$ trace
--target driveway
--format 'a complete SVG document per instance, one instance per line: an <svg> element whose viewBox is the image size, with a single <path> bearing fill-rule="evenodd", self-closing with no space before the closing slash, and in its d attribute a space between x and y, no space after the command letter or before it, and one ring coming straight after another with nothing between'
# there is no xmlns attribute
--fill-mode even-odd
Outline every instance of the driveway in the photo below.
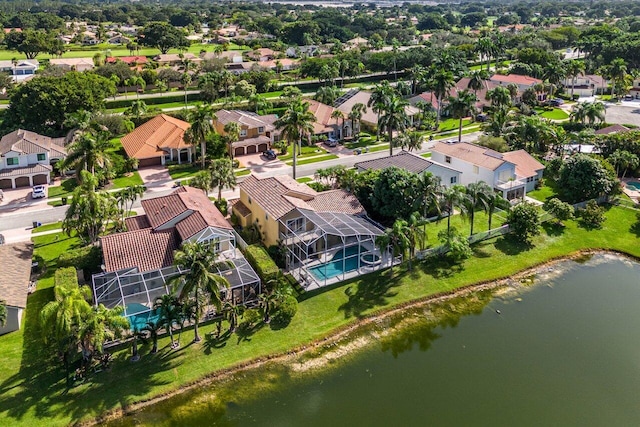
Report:
<svg viewBox="0 0 640 427"><path fill-rule="evenodd" d="M271 173L283 169L291 168L283 162L277 159L273 160L267 160L259 153L247 155L235 157L240 163L241 167L245 167L250 169L252 173L257 174Z"/></svg>
<svg viewBox="0 0 640 427"><path fill-rule="evenodd" d="M3 190L3 199L0 203L0 213L9 213L17 211L19 209L22 211L35 211L50 208L47 204L49 198L32 199L31 195L32 191L32 187L22 187L15 189L9 189Z"/></svg>
<svg viewBox="0 0 640 427"><path fill-rule="evenodd" d="M174 184L174 181L169 174L167 168L164 166L153 166L138 169L138 172L148 192L154 192L167 190L172 188Z"/></svg>
<svg viewBox="0 0 640 427"><path fill-rule="evenodd" d="M605 118L607 123L618 124L630 124L640 126L640 101L625 101L619 104L613 104L605 103L606 109L606 114Z"/></svg>

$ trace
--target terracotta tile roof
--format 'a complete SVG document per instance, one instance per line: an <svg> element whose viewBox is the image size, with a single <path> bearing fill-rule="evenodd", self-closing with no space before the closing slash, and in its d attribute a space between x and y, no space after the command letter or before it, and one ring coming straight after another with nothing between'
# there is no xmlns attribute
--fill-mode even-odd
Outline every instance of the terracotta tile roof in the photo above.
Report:
<svg viewBox="0 0 640 427"><path fill-rule="evenodd" d="M152 228L146 215L138 215L131 217L125 218L125 224L128 231L134 231L143 229Z"/></svg>
<svg viewBox="0 0 640 427"><path fill-rule="evenodd" d="M33 248L33 243L23 243L25 242L8 245L0 245L0 263L2 266L2 271L0 274L0 300L5 300L7 306L22 308L26 307L27 298L30 279Z"/></svg>
<svg viewBox="0 0 640 427"><path fill-rule="evenodd" d="M19 129L3 136L0 140L0 155L3 155L10 151L13 151L24 154L35 154L45 152L51 152L58 154L62 157L66 156L66 150L64 147L64 138L53 138L22 129Z"/></svg>
<svg viewBox="0 0 640 427"><path fill-rule="evenodd" d="M491 103L486 100L486 95L488 91L500 86L500 85L494 82L488 80L484 81L484 87L476 92L469 88L468 86L471 79L468 77L464 77L459 80L451 91L450 96L457 96L458 93L464 90L467 90L471 92L476 94L478 100L475 107L480 108L485 105L489 105Z"/></svg>
<svg viewBox="0 0 640 427"><path fill-rule="evenodd" d="M142 272L151 271L172 265L174 252L178 247L179 241L173 228L167 230L155 231L150 228L125 232L102 237L101 242L105 267L107 272L137 267Z"/></svg>
<svg viewBox="0 0 640 427"><path fill-rule="evenodd" d="M630 129L622 125L619 124L615 124L595 131L595 134L600 135L604 135L614 133L622 133L630 131Z"/></svg>
<svg viewBox="0 0 640 427"><path fill-rule="evenodd" d="M515 171L517 176L524 177L528 177L535 176L539 170L542 170L546 167L524 150L519 150L502 153L505 160L516 165Z"/></svg>
<svg viewBox="0 0 640 427"><path fill-rule="evenodd" d="M364 170L371 170L369 169L379 170L391 167L396 167L416 173L421 173L428 169L433 163L425 158L410 153L406 151L401 151L391 156L355 163L354 167Z"/></svg>
<svg viewBox="0 0 640 427"><path fill-rule="evenodd" d="M371 108L367 106L371 97L371 92L361 90L342 102L336 108L343 112L346 121L349 122L348 116L355 104L361 103L367 107L367 111L362 115L361 122L370 124L374 126L377 125L378 119L377 115ZM419 113L418 109L411 105L405 106L405 111L409 117Z"/></svg>
<svg viewBox="0 0 640 427"><path fill-rule="evenodd" d="M235 199L235 200L229 202L234 213L244 218L252 214L249 208L239 199Z"/></svg>
<svg viewBox="0 0 640 427"><path fill-rule="evenodd" d="M121 143L127 154L131 158L144 159L162 156L164 153L163 149L183 149L191 146L184 141L184 133L190 127L189 123L183 121L164 114L161 114L143 124L121 139Z"/></svg>
<svg viewBox="0 0 640 427"><path fill-rule="evenodd" d="M0 178L5 178L25 176L36 174L46 174L50 173L53 169L51 166L43 164L35 164L24 167L10 168L4 169L0 171Z"/></svg>
<svg viewBox="0 0 640 427"><path fill-rule="evenodd" d="M106 61L110 63L114 63L118 61L120 61L124 62L129 65L134 64L144 64L148 62L148 60L146 56L125 56L121 57L109 57Z"/></svg>
<svg viewBox="0 0 640 427"><path fill-rule="evenodd" d="M361 214L365 213L364 209L353 195L343 190L334 190L319 193L307 186L298 182L287 176L283 176L260 179L251 175L240 184L240 188L251 198L252 203L256 203L264 209L273 218L278 219L295 209L306 209L321 212L342 212L352 214ZM250 207L243 206L250 211Z"/></svg>
<svg viewBox="0 0 640 427"><path fill-rule="evenodd" d="M243 125L249 129L256 129L260 127L264 127L266 131L272 131L276 128L272 123L276 120L272 120L273 115L265 116L261 116L255 113L239 110L220 110L216 112L216 121L224 126L228 123L234 122L238 123L242 126Z"/></svg>
<svg viewBox="0 0 640 427"><path fill-rule="evenodd" d="M513 83L519 85L532 86L539 83L542 83L542 80L527 76L515 74L506 75L494 74L490 79L492 82L500 84L506 84Z"/></svg>
<svg viewBox="0 0 640 427"><path fill-rule="evenodd" d="M309 111L315 116L316 120L313 125L314 129L314 134L320 134L333 131L338 125L338 119L330 117L335 110L334 107L324 104L314 100L308 100L309 106Z"/></svg>
<svg viewBox="0 0 640 427"><path fill-rule="evenodd" d="M432 151L438 152L443 154L490 170L494 170L501 166L505 161L502 154L478 145L465 142L453 143L451 144L439 142L432 148Z"/></svg>
<svg viewBox="0 0 640 427"><path fill-rule="evenodd" d="M52 58L49 60L49 64L59 66L65 65L71 67L76 67L80 65L85 65L93 68L95 65L92 58L86 57L88 58Z"/></svg>

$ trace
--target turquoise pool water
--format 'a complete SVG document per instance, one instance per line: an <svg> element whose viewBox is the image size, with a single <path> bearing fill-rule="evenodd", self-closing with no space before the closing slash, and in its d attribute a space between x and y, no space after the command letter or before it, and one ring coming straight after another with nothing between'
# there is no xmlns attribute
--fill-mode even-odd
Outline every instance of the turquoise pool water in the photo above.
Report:
<svg viewBox="0 0 640 427"><path fill-rule="evenodd" d="M157 322L160 317L158 310L153 310L149 311L147 307L141 304L135 303L127 305L126 310L129 315L125 317L129 319L131 330L136 330L140 331L146 326L148 322Z"/></svg>
<svg viewBox="0 0 640 427"><path fill-rule="evenodd" d="M628 181L626 185L628 189L635 191L640 191L640 182L636 181Z"/></svg>
<svg viewBox="0 0 640 427"><path fill-rule="evenodd" d="M349 246L345 250L340 250L335 254L330 262L309 268L309 270L315 278L322 281L333 278L344 273L358 269L359 260L358 253L364 253L368 251L364 246Z"/></svg>

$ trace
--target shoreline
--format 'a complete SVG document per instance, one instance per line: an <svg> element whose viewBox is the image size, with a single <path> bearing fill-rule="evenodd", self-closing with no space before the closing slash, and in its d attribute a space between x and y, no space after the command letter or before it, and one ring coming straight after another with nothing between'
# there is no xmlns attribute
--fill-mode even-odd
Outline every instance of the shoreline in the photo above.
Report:
<svg viewBox="0 0 640 427"><path fill-rule="evenodd" d="M93 426L129 415L147 407L202 386L225 380L239 373L256 369L261 367L268 363L275 362L291 365L293 370L297 358L318 349L322 346L337 344L354 332L363 327L396 315L406 310L424 307L436 303L486 290L494 290L505 287L512 287L523 279L538 274L544 270L563 262L600 254L607 254L637 262L640 262L638 258L623 252L603 249L591 249L574 252L563 256L553 258L517 272L510 276L492 280L478 282L463 286L452 291L433 294L395 305L375 312L357 319L348 325L329 331L326 335L311 342L291 349L287 351L257 358L227 368L214 371L195 381L182 385L171 391L157 395L151 398L135 402L124 408L115 409L89 420L74 423L75 426ZM358 350L363 345L353 345L338 351L348 354ZM318 367L323 364L319 362Z"/></svg>

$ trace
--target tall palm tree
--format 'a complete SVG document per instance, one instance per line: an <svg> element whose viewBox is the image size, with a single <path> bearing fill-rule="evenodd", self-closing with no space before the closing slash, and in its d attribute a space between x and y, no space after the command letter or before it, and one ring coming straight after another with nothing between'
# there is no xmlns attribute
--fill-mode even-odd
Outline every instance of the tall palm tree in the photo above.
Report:
<svg viewBox="0 0 640 427"><path fill-rule="evenodd" d="M379 119L378 123L379 127L386 129L389 139L389 143L390 155L393 155L393 130L403 131L409 126L409 119L406 112L407 101L397 96L392 96L384 107L383 114Z"/></svg>
<svg viewBox="0 0 640 427"><path fill-rule="evenodd" d="M229 122L225 124L223 131L225 132L228 145L230 159L231 157L232 161L234 157L233 142L239 141L241 129L241 125L237 122Z"/></svg>
<svg viewBox="0 0 640 427"><path fill-rule="evenodd" d="M486 211L487 209L487 199L491 193L494 193L493 189L484 181L477 182L471 183L466 187L466 194L467 196L466 201L468 205L467 210L471 225L470 226L470 236L472 236L474 227L475 211L479 208Z"/></svg>
<svg viewBox="0 0 640 427"><path fill-rule="evenodd" d="M217 256L214 244L206 243L187 242L174 254L174 265L188 270L184 275L176 277L172 280L175 288L179 288L178 299L182 302L193 302L195 309L194 342L201 342L198 331L199 321L202 316L204 307L210 303L220 310L221 304L221 288L229 288L229 282L222 276L213 273L212 270L219 264L216 260Z"/></svg>
<svg viewBox="0 0 640 427"><path fill-rule="evenodd" d="M473 90L477 97L477 92L482 89L486 87L486 80L489 78L486 72L481 70L477 70L472 72L469 77L469 81L467 87L469 89Z"/></svg>
<svg viewBox="0 0 640 427"><path fill-rule="evenodd" d="M432 80L432 90L436 97L438 102L437 109L436 123L437 125L440 121L442 109L442 102L445 97L448 96L450 89L455 85L454 77L453 73L445 69L438 69L433 73Z"/></svg>
<svg viewBox="0 0 640 427"><path fill-rule="evenodd" d="M441 213L441 209L440 200L443 190L440 177L436 176L429 172L424 172L418 176L418 189L421 201L420 205L422 210L422 215L425 220L423 224L423 229L425 240L427 235L426 228L427 223L426 219L432 210L439 216Z"/></svg>
<svg viewBox="0 0 640 427"><path fill-rule="evenodd" d="M571 98L573 99L574 94L574 90L576 82L578 76L585 72L585 65L584 61L569 60L565 66L567 78L571 78L572 83L571 92Z"/></svg>
<svg viewBox="0 0 640 427"><path fill-rule="evenodd" d="M146 86L146 81L140 76L134 76L129 79L129 84L136 87L136 98L139 99L139 90L144 91L144 90Z"/></svg>
<svg viewBox="0 0 640 427"><path fill-rule="evenodd" d="M293 144L293 178L296 179L297 153L297 146L301 141L304 136L313 134L313 124L316 120L314 114L309 111L309 103L300 99L294 99L282 116L275 123L276 128L280 130L283 137Z"/></svg>
<svg viewBox="0 0 640 427"><path fill-rule="evenodd" d="M328 105L332 105L339 96L339 89L335 86L323 86L318 88L314 97L317 101Z"/></svg>
<svg viewBox="0 0 640 427"><path fill-rule="evenodd" d="M345 119L344 114L341 110L335 108L331 115L331 119L336 119L336 122L341 123L339 127L340 131L340 138L338 139L344 139L344 117Z"/></svg>
<svg viewBox="0 0 640 427"><path fill-rule="evenodd" d="M200 145L201 165L202 169L205 169L206 153L206 138L213 130L212 121L215 117L210 105L200 104L190 114L190 120L191 124L185 133L185 140L195 146Z"/></svg>
<svg viewBox="0 0 640 427"><path fill-rule="evenodd" d="M237 183L233 167L233 162L229 159L221 158L223 159L217 159L212 162L210 166L210 173L211 187L218 187L218 201L222 201L222 191L224 187L234 190Z"/></svg>
<svg viewBox="0 0 640 427"><path fill-rule="evenodd" d="M352 106L350 113L349 111L348 117L351 122L351 130L353 135L355 135L355 123L358 122L358 130L360 130L360 122L363 116L367 111L367 106L362 103L357 103Z"/></svg>
<svg viewBox="0 0 640 427"><path fill-rule="evenodd" d="M588 121L589 125L595 125L596 121L604 122L605 118L606 110L605 104L599 101L588 103L583 103L583 112L585 120Z"/></svg>
<svg viewBox="0 0 640 427"><path fill-rule="evenodd" d="M94 120L95 116L94 112L83 110L79 110L65 116L63 126L71 129L67 135L66 141L73 142L78 136L91 130L98 130Z"/></svg>
<svg viewBox="0 0 640 427"><path fill-rule="evenodd" d="M622 83L625 79L627 75L628 70L626 61L621 58L615 58L609 65L606 69L607 76L612 82L611 99L615 99L615 91L616 87Z"/></svg>
<svg viewBox="0 0 640 427"><path fill-rule="evenodd" d="M166 294L157 298L154 302L153 308L158 312L159 316L158 320L169 334L171 343L171 348L176 348L176 343L174 342L173 329L173 324L180 321L180 306L176 297L171 294Z"/></svg>
<svg viewBox="0 0 640 427"><path fill-rule="evenodd" d="M111 309L106 308L103 304L100 304L84 314L83 319L79 327L79 337L80 345L82 349L83 359L89 364L94 354L103 352L103 344L107 341L121 338L124 331L129 328L129 320L123 316L124 310L122 306Z"/></svg>
<svg viewBox="0 0 640 427"><path fill-rule="evenodd" d="M447 214L447 233L451 232L450 231L450 221L453 214L456 208L460 208L463 212L465 208L465 187L460 185L454 185L444 189L441 194L442 211L445 211Z"/></svg>
<svg viewBox="0 0 640 427"><path fill-rule="evenodd" d="M184 92L184 96L185 110L188 104L188 86L192 83L192 79L191 75L187 72L184 72L181 76L180 81L183 86Z"/></svg>
<svg viewBox="0 0 640 427"><path fill-rule="evenodd" d="M487 91L486 96L487 100L491 101L492 106L497 107L501 107L505 106L507 107L511 106L512 98L508 88L499 86L491 90Z"/></svg>
<svg viewBox="0 0 640 427"><path fill-rule="evenodd" d="M152 348L150 352L152 354L157 353L158 349L158 344L159 330L163 327L161 319L153 321L153 320L148 321L141 331L148 333L152 341Z"/></svg>
<svg viewBox="0 0 640 427"><path fill-rule="evenodd" d="M85 133L67 147L68 154L60 166L61 170L71 169L75 169L78 181L82 179L81 170L85 170L95 175L96 167L106 168L110 166L111 162L108 151L111 147L108 132L96 132L94 133Z"/></svg>
<svg viewBox="0 0 640 427"><path fill-rule="evenodd" d="M460 92L459 91L456 97L450 97L448 108L452 117L459 120L458 141L459 143L461 141L462 133L462 128L463 118L474 114L476 110L475 104L478 100L475 95L467 90L464 90Z"/></svg>
<svg viewBox="0 0 640 427"><path fill-rule="evenodd" d="M367 104L367 107L371 108L372 111L377 114L378 121L377 134L377 140L379 140L380 134L380 117L386 106L390 101L393 96L394 92L388 81L384 80L379 84L376 85L372 91L371 95Z"/></svg>
<svg viewBox="0 0 640 427"><path fill-rule="evenodd" d="M426 227L421 227L423 224L423 220L421 216L418 212L414 212L406 222L407 226L403 229L407 239L409 256L409 270L412 270L412 261L415 257L417 247L424 249L426 241Z"/></svg>
<svg viewBox="0 0 640 427"><path fill-rule="evenodd" d="M392 255L390 270L392 277L393 275L393 259L399 254L404 255L410 244L407 231L408 226L406 221L400 219L396 220L391 228L387 228L384 233L376 238L376 245L383 254L389 249L391 249Z"/></svg>
<svg viewBox="0 0 640 427"><path fill-rule="evenodd" d="M487 73L490 69L491 59L495 52L495 45L490 37L480 37L476 43L476 50L482 57L486 59L487 63Z"/></svg>

